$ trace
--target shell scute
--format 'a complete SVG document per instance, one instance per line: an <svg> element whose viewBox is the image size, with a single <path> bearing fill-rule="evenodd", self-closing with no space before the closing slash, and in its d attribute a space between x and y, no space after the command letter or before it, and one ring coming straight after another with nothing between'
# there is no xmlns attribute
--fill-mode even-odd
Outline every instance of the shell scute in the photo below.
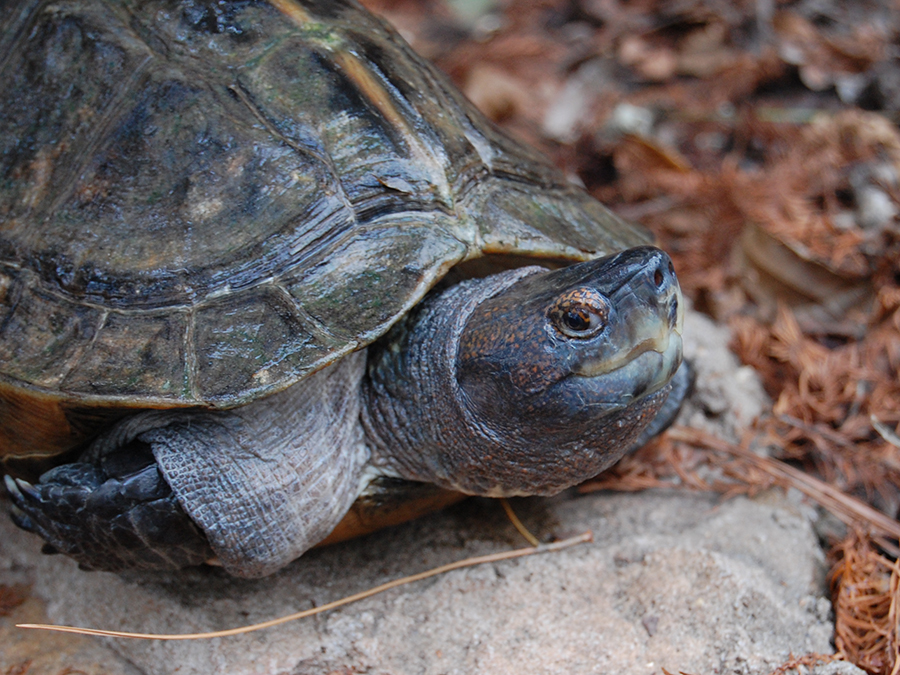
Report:
<svg viewBox="0 0 900 675"><path fill-rule="evenodd" d="M450 209L449 191L434 188L446 184L446 157L441 149L427 142L407 121L411 111L385 84L360 65L356 57L344 51L336 56L320 46L307 44L296 37L271 49L254 67L240 74L240 84L248 105L253 105L259 115L290 143L300 147L311 147L310 139L316 139L317 155L326 159L334 182L364 220L375 206L369 203L385 200L384 177L401 177L411 188L416 202L426 205L439 203ZM401 208L408 209L415 205L406 201Z"/></svg>
<svg viewBox="0 0 900 675"><path fill-rule="evenodd" d="M0 317L0 361L4 375L42 387L57 388L70 370L77 364L84 346L94 339L98 327L102 321L104 312L98 308L72 302L49 293L31 282L32 273L11 271L1 275L6 291L0 294L0 309L5 310L5 316Z"/></svg>
<svg viewBox="0 0 900 675"><path fill-rule="evenodd" d="M39 11L31 30L21 29L18 41L7 46L8 51L0 55L4 75L0 80L0 96L3 102L0 118L0 177L0 215L7 222L17 219L30 225L50 213L54 204L73 181L81 163L90 159L97 139L97 130L116 107L123 93L122 81L131 73L140 71L149 54L142 46L112 31L91 38L90 13L68 13L61 7L54 11Z"/></svg>
<svg viewBox="0 0 900 675"><path fill-rule="evenodd" d="M652 244L652 238L646 231L625 223L586 195L570 187L537 192L521 181L498 179L485 182L471 198L481 216L475 220L481 224L480 233L486 252L531 252L536 255L552 253L574 259L605 255L631 247ZM565 246L569 249L564 252L561 246Z"/></svg>
<svg viewBox="0 0 900 675"><path fill-rule="evenodd" d="M199 308L195 314L194 342L196 346L196 386L198 399L213 405L230 406L284 386L284 382L298 379L348 346L346 340L339 341L318 327L304 315L283 288L275 284L266 284L240 292L219 297Z"/></svg>
<svg viewBox="0 0 900 675"><path fill-rule="evenodd" d="M365 344L384 333L397 315L419 299L452 264L464 258L470 247L455 236L439 221L448 219L438 213L388 218L381 221L381 227L369 229L359 228L331 254L300 272L287 286L289 292L310 316L342 340L357 340Z"/></svg>
<svg viewBox="0 0 900 675"><path fill-rule="evenodd" d="M188 311L167 312L160 313L109 312L93 340L84 350L76 365L59 385L60 390L86 395L123 398L138 397L160 400L189 401L193 398L189 382L185 338L189 323Z"/></svg>

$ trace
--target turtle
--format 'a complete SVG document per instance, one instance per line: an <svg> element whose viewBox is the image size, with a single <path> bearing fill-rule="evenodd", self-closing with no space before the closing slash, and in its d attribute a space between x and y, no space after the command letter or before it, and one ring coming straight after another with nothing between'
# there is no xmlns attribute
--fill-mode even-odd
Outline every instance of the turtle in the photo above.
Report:
<svg viewBox="0 0 900 675"><path fill-rule="evenodd" d="M599 473L670 422L688 386L682 358L683 301L671 259L644 229L616 217L539 153L500 131L387 24L352 0L19 0L3 3L0 59L0 448L13 521L45 539L44 552L69 554L86 570L166 570L214 562L236 577L258 578L280 569L314 546L401 520L465 496L553 495Z"/></svg>

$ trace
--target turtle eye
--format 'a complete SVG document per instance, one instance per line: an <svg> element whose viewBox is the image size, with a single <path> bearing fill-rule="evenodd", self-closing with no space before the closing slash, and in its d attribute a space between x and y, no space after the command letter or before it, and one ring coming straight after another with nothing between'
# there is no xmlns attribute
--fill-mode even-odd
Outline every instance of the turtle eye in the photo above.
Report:
<svg viewBox="0 0 900 675"><path fill-rule="evenodd" d="M566 332L577 333L583 333L590 330L599 320L598 316L590 311L586 308L580 307L568 311L563 314L561 318L561 322L566 330Z"/></svg>
<svg viewBox="0 0 900 675"><path fill-rule="evenodd" d="M609 303L603 295L590 288L579 288L565 293L559 297L549 309L548 315L557 330L569 337L583 339L589 338L601 332L606 326L609 314Z"/></svg>

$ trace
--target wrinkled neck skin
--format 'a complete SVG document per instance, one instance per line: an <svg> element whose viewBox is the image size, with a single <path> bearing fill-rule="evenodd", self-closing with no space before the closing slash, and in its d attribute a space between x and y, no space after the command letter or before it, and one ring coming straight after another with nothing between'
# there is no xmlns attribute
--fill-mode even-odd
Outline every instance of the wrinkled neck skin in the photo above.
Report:
<svg viewBox="0 0 900 675"><path fill-rule="evenodd" d="M568 390L571 379L541 366L542 335L504 333L502 321L478 333L478 339L502 344L500 363L459 357L461 343L466 340L466 325L471 321L493 321L497 308L483 309L494 303L516 306L516 293L504 294L505 290L548 273L543 268L529 267L459 284L424 302L371 351L364 388L363 423L375 465L383 471L411 480L430 482L465 493L486 496L551 495L594 476L620 459L666 400L669 385L627 404L586 404L582 391ZM530 350L538 363L519 370L505 367L502 360ZM533 329L546 332L545 325Z"/></svg>

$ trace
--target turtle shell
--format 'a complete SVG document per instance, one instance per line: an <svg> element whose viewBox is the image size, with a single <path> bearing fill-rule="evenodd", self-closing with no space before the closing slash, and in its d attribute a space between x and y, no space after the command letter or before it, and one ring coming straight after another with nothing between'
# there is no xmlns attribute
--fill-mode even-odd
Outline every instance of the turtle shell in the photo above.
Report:
<svg viewBox="0 0 900 675"><path fill-rule="evenodd" d="M27 0L3 3L0 54L0 453L58 452L79 443L108 411L186 406L234 407L279 390L378 338L455 265L484 255L579 260L650 242L646 234L615 217L533 152L499 132L388 26L349 0L55 0Z"/></svg>

